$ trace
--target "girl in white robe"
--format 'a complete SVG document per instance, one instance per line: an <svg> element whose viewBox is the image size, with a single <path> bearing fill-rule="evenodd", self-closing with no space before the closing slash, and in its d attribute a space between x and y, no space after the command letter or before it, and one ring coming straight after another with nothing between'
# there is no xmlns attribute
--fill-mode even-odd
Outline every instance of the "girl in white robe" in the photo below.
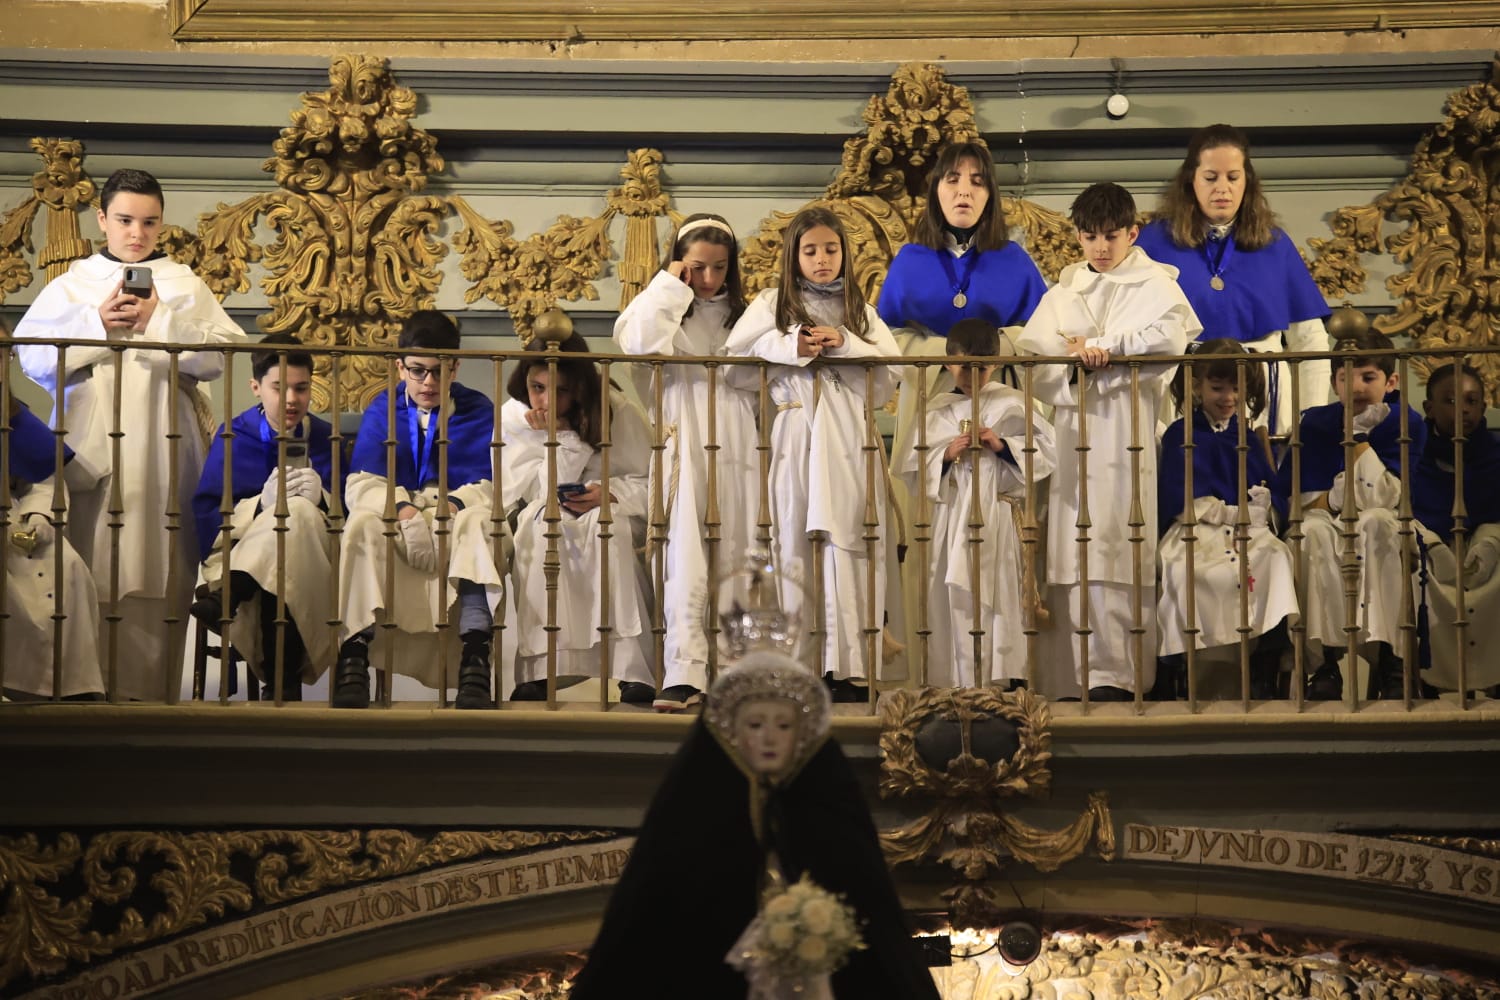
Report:
<svg viewBox="0 0 1500 1000"><path fill-rule="evenodd" d="M1086 369L1086 395L1078 398L1075 366L1037 364L1033 382L1037 398L1052 405L1059 465L1052 479L1047 547L1048 603L1053 627L1043 633L1040 682L1045 697L1078 696L1085 684L1094 700L1126 700L1135 689L1137 668L1146 689L1155 681L1155 655L1156 421L1176 365L1142 364L1137 370L1126 363L1133 359L1179 355L1202 329L1169 267L1154 262L1133 243L1137 232L1134 201L1116 184L1091 185L1074 203L1072 217L1089 260L1067 266L1034 312L1018 345L1026 354L1076 356ZM1100 258L1089 238L1119 233L1125 244L1117 256ZM1080 552L1078 521L1085 482L1090 522L1085 558ZM1088 449L1085 457L1078 451L1085 418ZM1118 201L1100 209L1100 193ZM1140 529L1131 526L1133 509L1141 514ZM1140 396L1133 400L1133 372ZM1138 529L1143 541L1131 542Z"/></svg>
<svg viewBox="0 0 1500 1000"><path fill-rule="evenodd" d="M1026 678L1027 657L1026 624L1035 622L1039 596L1034 570L1025 563L1019 527L1027 490L1025 453L1028 421L1031 427L1033 488L1052 474L1055 456L1052 425L1037 413L1030 413L1023 395L1011 387L989 381L995 365L972 368L958 364L945 365L957 388L929 400L926 419L925 491L932 501L932 560L927 573L928 607L928 683L934 686L974 686L985 682L1011 688ZM1000 345L997 329L981 318L957 322L946 337L948 356L995 356ZM983 632L977 664L973 634L977 623ZM978 546L971 539L971 525L978 511ZM913 476L918 468L917 453L912 451L909 464ZM976 384L979 424L973 423ZM974 461L971 442L984 449Z"/></svg>
<svg viewBox="0 0 1500 1000"><path fill-rule="evenodd" d="M141 341L205 347L242 340L244 336L202 280L187 267L165 257L146 259L123 253L110 236L113 256L100 253L79 261L43 289L16 328L16 339L64 338L92 341L94 346L68 348L61 372L55 347L23 344L15 350L23 371L55 397L54 426L66 420L67 441L77 454L70 472L69 538L94 574L105 615L101 615L100 652L116 657L115 693L120 699L156 701L176 698L180 690L187 615L200 554L190 505L206 450L205 429L199 426L194 400L202 398L200 384L222 374L224 359L216 350L178 353L177 384L171 385L169 353L131 346ZM105 328L100 307L118 299L125 265L121 258L152 271L154 307L142 329ZM115 534L109 509L112 477L118 477L122 500L118 566L112 557ZM120 462L114 465L111 437L117 378L123 407L119 420ZM115 597L122 617L116 626L104 620ZM174 528L166 515L170 502L178 513ZM176 497L168 495L175 460ZM168 441L175 413L177 441ZM168 616L180 622L169 633Z"/></svg>
<svg viewBox="0 0 1500 1000"><path fill-rule="evenodd" d="M887 599L886 554L893 541L882 443L874 428L871 411L889 401L902 372L882 363L866 368L817 364L818 358L896 357L900 351L886 326L857 289L843 224L829 209L817 206L798 212L785 231L779 287L762 292L736 324L727 346L730 353L755 356L774 364L769 388L774 406L771 473L773 542L782 580L784 610L800 615L804 635L823 630L821 649L810 639L801 643L800 658L823 671L837 701L863 700L867 693L852 681L874 677L882 652ZM815 554L820 548L821 608L803 602L813 592ZM867 499L875 517L873 545L866 537Z"/></svg>
<svg viewBox="0 0 1500 1000"><path fill-rule="evenodd" d="M1264 365L1252 364L1245 368L1246 399L1241 403L1234 355L1245 356L1247 350L1231 339L1213 339L1201 343L1193 369L1192 448L1193 495L1191 543L1187 537L1185 420L1175 421L1163 435L1158 503L1159 524L1164 530L1158 546L1160 651L1166 671L1179 677L1190 626L1197 629L1195 647L1219 663L1200 674L1199 694L1238 690L1241 627L1249 628L1251 698L1265 699L1277 696L1280 654L1289 646L1285 624L1298 612L1290 549L1276 534L1274 519L1285 515L1287 498L1278 485L1268 440L1259 428L1246 430L1245 483L1239 477L1240 421L1255 422L1266 405ZM1159 695L1169 701L1185 684L1157 684ZM1172 387L1180 409L1185 394L1181 372ZM1188 617L1187 591L1193 589L1193 618ZM1193 575L1189 580L1187 550L1192 547ZM1243 554L1239 532L1246 532Z"/></svg>
<svg viewBox="0 0 1500 1000"><path fill-rule="evenodd" d="M517 599L516 700L541 700L545 695L549 648L549 611L544 568L548 546L548 493L558 492L558 560L555 647L557 676L601 677L601 625L609 628L610 677L620 683L622 701L651 701L655 694L647 655L650 617L642 567L635 553L637 540L644 540L650 436L643 414L620 395L609 391L609 538L601 538L603 496L600 403L606 393L593 362L564 356L557 363L557 387L553 396L548 361L540 356L518 364L507 387L511 398L502 405L502 493L507 510L521 507L515 523L514 575ZM548 475L548 399L556 409L556 475ZM560 346L564 352L587 352L587 343L576 333ZM601 586L601 570L607 543L609 578L607 593Z"/></svg>
<svg viewBox="0 0 1500 1000"><path fill-rule="evenodd" d="M664 444L660 482L652 482L648 501L666 521L661 609L665 624L662 688L654 705L658 710L676 711L697 703L708 684L708 617L718 611L718 581L739 569L755 538L759 492L755 410L759 379L755 369L744 366L718 367L712 398L715 426L709 427L710 391L708 369L698 365L662 364L662 413L654 415ZM634 355L723 356L730 328L744 310L735 236L723 218L707 214L690 216L675 233L668 262L621 314L614 327L614 340L623 352ZM709 443L714 443L718 544L711 547L706 522L709 509ZM634 366L639 397L651 406L655 397L652 366ZM710 575L710 554L716 557L716 571Z"/></svg>

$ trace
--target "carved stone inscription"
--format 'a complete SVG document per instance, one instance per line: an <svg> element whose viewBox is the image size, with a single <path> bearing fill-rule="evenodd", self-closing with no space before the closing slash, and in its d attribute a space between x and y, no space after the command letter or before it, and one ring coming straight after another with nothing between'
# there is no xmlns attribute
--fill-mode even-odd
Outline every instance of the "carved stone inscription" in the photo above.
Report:
<svg viewBox="0 0 1500 1000"><path fill-rule="evenodd" d="M635 839L619 838L585 845L571 845L514 856L467 863L299 901L146 949L88 971L67 983L47 987L28 994L22 1000L120 1000L151 995L164 988L226 970L282 952L453 911L513 903L541 896L610 884L618 880Z"/></svg>
<svg viewBox="0 0 1500 1000"><path fill-rule="evenodd" d="M1124 859L1275 871L1378 884L1423 893L1464 899L1472 902L1500 906L1500 862L1420 844L1341 834L1227 829L1130 824L1125 827Z"/></svg>

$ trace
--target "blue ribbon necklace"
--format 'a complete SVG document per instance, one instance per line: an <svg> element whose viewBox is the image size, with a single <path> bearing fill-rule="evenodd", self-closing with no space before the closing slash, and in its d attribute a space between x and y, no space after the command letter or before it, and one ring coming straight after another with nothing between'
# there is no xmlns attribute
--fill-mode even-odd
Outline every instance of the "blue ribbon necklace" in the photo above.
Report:
<svg viewBox="0 0 1500 1000"><path fill-rule="evenodd" d="M968 302L967 291L980 254L972 248L964 254L965 267L961 280L958 274L953 259L953 254L945 247L939 251L939 259L948 281L955 292L952 301L954 308L963 309Z"/></svg>

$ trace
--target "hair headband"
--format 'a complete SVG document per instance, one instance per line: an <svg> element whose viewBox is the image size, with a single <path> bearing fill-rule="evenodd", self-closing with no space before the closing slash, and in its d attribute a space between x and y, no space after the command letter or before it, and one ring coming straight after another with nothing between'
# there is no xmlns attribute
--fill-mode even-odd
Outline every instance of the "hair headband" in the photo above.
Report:
<svg viewBox="0 0 1500 1000"><path fill-rule="evenodd" d="M734 233L730 226L716 219L704 218L691 221L684 224L678 229L676 238L679 242L684 235L694 230L707 227L721 230L734 239Z"/></svg>

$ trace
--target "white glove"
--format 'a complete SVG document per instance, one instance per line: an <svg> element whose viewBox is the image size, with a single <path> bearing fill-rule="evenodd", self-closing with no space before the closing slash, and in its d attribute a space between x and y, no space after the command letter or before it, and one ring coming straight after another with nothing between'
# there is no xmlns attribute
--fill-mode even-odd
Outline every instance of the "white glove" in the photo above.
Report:
<svg viewBox="0 0 1500 1000"><path fill-rule="evenodd" d="M1467 554L1464 569L1466 587L1479 587L1491 578L1500 559L1500 546L1491 539L1485 539L1474 544Z"/></svg>
<svg viewBox="0 0 1500 1000"><path fill-rule="evenodd" d="M260 508L265 511L274 510L277 502L279 486L284 470L278 467L273 469L264 484L260 499ZM288 480L287 492L288 496L292 495L290 480Z"/></svg>
<svg viewBox="0 0 1500 1000"><path fill-rule="evenodd" d="M1357 434L1362 433L1367 435L1383 422L1390 413L1390 406L1383 402L1376 402L1371 404L1362 412L1353 416L1352 427L1353 432Z"/></svg>
<svg viewBox="0 0 1500 1000"><path fill-rule="evenodd" d="M1215 497L1200 497L1195 502L1195 510L1198 522L1207 525L1221 525L1232 524L1238 516L1238 506L1230 505Z"/></svg>
<svg viewBox="0 0 1500 1000"><path fill-rule="evenodd" d="M1341 471L1335 475L1327 495L1327 501L1330 511L1336 514L1340 513L1344 504L1345 494L1345 473Z"/></svg>
<svg viewBox="0 0 1500 1000"><path fill-rule="evenodd" d="M287 489L288 497L299 496L316 505L322 499L322 481L317 471L310 467L288 469L287 474Z"/></svg>
<svg viewBox="0 0 1500 1000"><path fill-rule="evenodd" d="M1257 484L1248 488L1248 512L1250 524L1257 527L1266 527L1269 521L1271 494L1267 487Z"/></svg>
<svg viewBox="0 0 1500 1000"><path fill-rule="evenodd" d="M437 567L437 556L430 525L425 517L418 515L403 521L397 521L402 538L401 554L406 562L415 570L422 572L433 572Z"/></svg>
<svg viewBox="0 0 1500 1000"><path fill-rule="evenodd" d="M1456 564L1454 556L1450 548L1441 542L1433 541L1427 547L1427 554L1432 578L1441 584L1451 584L1456 578Z"/></svg>
<svg viewBox="0 0 1500 1000"><path fill-rule="evenodd" d="M55 528L51 521L44 514L31 514L26 517L23 530L34 532L36 544L29 557L35 559L41 557L55 538Z"/></svg>

